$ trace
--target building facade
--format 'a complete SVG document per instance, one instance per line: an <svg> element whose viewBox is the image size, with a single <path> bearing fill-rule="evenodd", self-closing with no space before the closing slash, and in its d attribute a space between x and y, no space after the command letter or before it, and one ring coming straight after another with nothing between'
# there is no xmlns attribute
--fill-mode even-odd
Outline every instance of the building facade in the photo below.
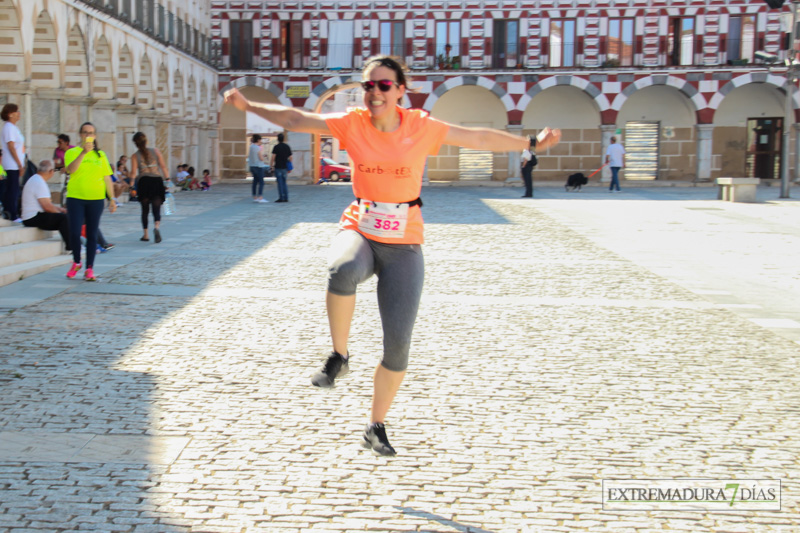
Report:
<svg viewBox="0 0 800 533"><path fill-rule="evenodd" d="M408 95L407 105L457 124L494 127L517 133L531 133L545 126L561 127L564 142L539 157L537 179L561 179L573 172L589 172L599 167L612 134L620 138L629 154L625 178L706 181L721 176L755 176L767 179L779 179L788 76L782 61L788 56L791 9L769 10L765 2L649 0L491 1L250 1L212 0L212 49L220 74L220 91L236 86L253 99L314 110L341 109L334 95L360 77L359 70L367 56L384 53L403 57L409 68L417 92ZM487 179L504 180L518 176L518 154L485 154L444 146L438 156L430 158L427 173L429 180ZM224 105L221 109L223 175L240 178L245 172L247 118ZM290 133L290 144L308 152L299 171L310 178L321 140ZM790 167L795 178L798 136L791 130ZM795 126L799 97L793 89L789 124ZM773 55L776 67L760 63L758 51ZM351 105L359 97L345 98Z"/></svg>
<svg viewBox="0 0 800 533"><path fill-rule="evenodd" d="M152 146L161 149L171 169L184 162L200 168L211 168L218 176L218 120L217 71L210 61L211 47L210 35L211 21L210 1L200 0L0 0L0 34L3 44L0 48L0 105L10 102L19 105L22 112L21 126L30 157L34 162L52 156L58 134L65 133L77 141L79 126L85 121L92 121L98 129L98 144L114 162L122 155L130 155L135 149L131 139L136 130L146 132Z"/></svg>

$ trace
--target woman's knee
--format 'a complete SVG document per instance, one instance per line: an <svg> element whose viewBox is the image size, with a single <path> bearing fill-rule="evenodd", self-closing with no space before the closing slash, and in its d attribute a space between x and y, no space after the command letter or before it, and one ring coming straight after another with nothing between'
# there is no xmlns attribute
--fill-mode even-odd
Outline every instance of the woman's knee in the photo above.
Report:
<svg viewBox="0 0 800 533"><path fill-rule="evenodd" d="M398 345L388 348L385 347L383 357L380 364L387 369L394 372L401 372L407 370L410 347L410 343L406 344Z"/></svg>
<svg viewBox="0 0 800 533"><path fill-rule="evenodd" d="M330 265L328 271L328 291L334 294L344 296L352 295L356 293L357 285L363 281L365 277L363 264L355 259L350 261L338 262Z"/></svg>

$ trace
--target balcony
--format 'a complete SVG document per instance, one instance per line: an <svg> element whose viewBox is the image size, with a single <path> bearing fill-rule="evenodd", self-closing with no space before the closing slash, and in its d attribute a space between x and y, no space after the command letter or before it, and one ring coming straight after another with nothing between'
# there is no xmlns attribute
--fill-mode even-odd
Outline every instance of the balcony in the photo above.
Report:
<svg viewBox="0 0 800 533"><path fill-rule="evenodd" d="M189 55L211 67L215 67L212 58L210 37L201 34L196 30L174 17L172 13L166 11L161 4L157 4L155 0L77 0L82 3L93 8L142 32L152 39L167 47L175 48ZM176 40L176 24L181 26L177 29L177 33L180 38ZM188 35L185 40L182 35Z"/></svg>

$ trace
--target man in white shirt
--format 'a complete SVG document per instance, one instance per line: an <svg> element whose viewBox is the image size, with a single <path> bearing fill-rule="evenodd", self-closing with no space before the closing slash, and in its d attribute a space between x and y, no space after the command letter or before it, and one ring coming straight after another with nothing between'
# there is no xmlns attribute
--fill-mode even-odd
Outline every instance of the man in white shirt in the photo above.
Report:
<svg viewBox="0 0 800 533"><path fill-rule="evenodd" d="M620 191L618 174L620 169L625 167L625 151L621 144L617 144L617 138L613 136L610 139L611 143L607 149L605 161L610 167L612 172L612 180L608 191L613 191L616 187L616 191Z"/></svg>
<svg viewBox="0 0 800 533"><path fill-rule="evenodd" d="M55 230L59 231L68 251L71 250L69 239L69 230L66 209L52 205L51 194L47 182L55 175L55 166L53 160L47 159L40 162L37 171L26 183L23 189L21 207L22 211L21 215L23 226L34 227L45 230Z"/></svg>

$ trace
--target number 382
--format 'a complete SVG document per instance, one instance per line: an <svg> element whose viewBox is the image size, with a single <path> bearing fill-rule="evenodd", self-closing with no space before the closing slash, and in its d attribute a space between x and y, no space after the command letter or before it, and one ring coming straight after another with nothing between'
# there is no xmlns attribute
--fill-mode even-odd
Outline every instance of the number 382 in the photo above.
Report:
<svg viewBox="0 0 800 533"><path fill-rule="evenodd" d="M374 229L391 230L398 230L400 225L400 221L395 221L376 219Z"/></svg>

